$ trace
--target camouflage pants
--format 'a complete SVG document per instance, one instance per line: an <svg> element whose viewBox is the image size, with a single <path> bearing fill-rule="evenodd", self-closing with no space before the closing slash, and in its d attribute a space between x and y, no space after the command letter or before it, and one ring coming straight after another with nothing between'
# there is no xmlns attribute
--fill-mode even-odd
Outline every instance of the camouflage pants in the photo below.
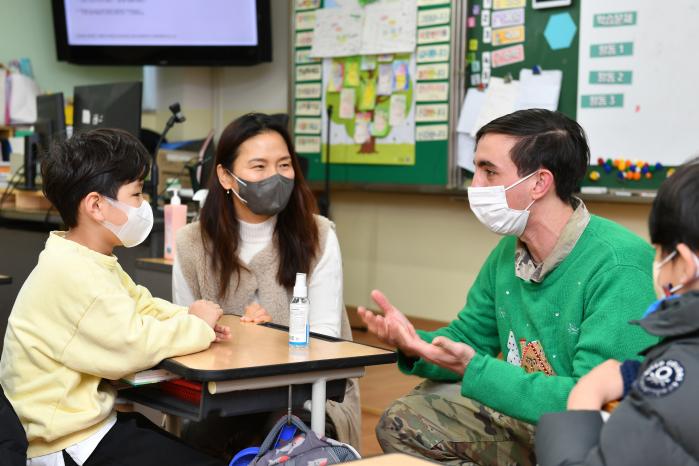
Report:
<svg viewBox="0 0 699 466"><path fill-rule="evenodd" d="M460 385L456 383L442 383L425 381L406 396L395 401L383 415L376 428L377 439L385 453L399 452L452 465L534 465L534 426L497 412L460 394Z"/></svg>

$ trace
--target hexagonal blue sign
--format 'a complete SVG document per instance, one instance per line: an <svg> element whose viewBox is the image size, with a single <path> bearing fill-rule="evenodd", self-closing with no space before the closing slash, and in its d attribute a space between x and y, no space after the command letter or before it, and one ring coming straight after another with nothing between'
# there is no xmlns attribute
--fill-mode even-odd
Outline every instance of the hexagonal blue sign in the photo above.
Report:
<svg viewBox="0 0 699 466"><path fill-rule="evenodd" d="M546 39L551 49L556 50L565 49L570 47L575 36L577 28L570 14L566 12L551 15L547 23L544 33Z"/></svg>

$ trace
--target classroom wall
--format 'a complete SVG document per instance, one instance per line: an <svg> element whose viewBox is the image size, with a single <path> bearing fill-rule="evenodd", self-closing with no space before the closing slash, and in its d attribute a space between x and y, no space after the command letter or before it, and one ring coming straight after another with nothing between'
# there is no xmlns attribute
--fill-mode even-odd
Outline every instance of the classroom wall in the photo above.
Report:
<svg viewBox="0 0 699 466"><path fill-rule="evenodd" d="M149 115L143 124L159 131L170 116L167 106L175 101L179 101L187 118L185 124L174 126L168 139L173 140L204 138L212 127L218 135L228 123L243 114L253 111L268 113L288 113L289 36L290 2L279 0L272 2L272 18L273 62L247 67L193 68L157 68L155 73L157 81L157 110L154 115Z"/></svg>
<svg viewBox="0 0 699 466"><path fill-rule="evenodd" d="M57 61L50 0L31 1L23 0L2 0L0 7L0 63L6 63L13 59L30 57L37 82L43 91L52 92L63 92L65 96L73 96L73 86L120 81L141 81L142 67L79 66Z"/></svg>
<svg viewBox="0 0 699 466"><path fill-rule="evenodd" d="M499 238L482 227L470 212L464 199L455 200L446 196L355 192L334 192L332 196L332 217L336 224L344 261L345 303L349 305L370 304L369 293L373 288L382 288L400 309L413 316L449 321L464 304L466 294L487 255ZM188 120L171 131L169 140L204 137L212 126L219 132L229 121L248 111L286 112L288 108L289 1L275 0L273 4L273 62L246 68L157 68L157 112L144 114L143 126L160 131L169 116L167 105L179 99ZM0 30L0 61L22 56L31 57L41 85L46 89L60 90L71 94L74 83L103 82L141 78L141 68L81 67L56 62L54 54L50 6L48 1L3 0L2 16L13 20L4 22ZM650 205L588 203L591 212L619 222L647 239L646 222ZM33 32L24 38L25 31Z"/></svg>

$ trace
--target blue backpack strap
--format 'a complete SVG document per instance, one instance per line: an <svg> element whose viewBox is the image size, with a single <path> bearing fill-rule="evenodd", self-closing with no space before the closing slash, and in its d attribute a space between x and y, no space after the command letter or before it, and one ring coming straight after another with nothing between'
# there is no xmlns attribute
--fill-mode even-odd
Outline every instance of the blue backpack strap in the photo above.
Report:
<svg viewBox="0 0 699 466"><path fill-rule="evenodd" d="M270 450L274 449L279 437L280 437L284 428L290 426L294 426L294 431L291 435L291 439L298 429L302 434L307 434L312 430L300 419L294 415L283 415L271 430L260 447L259 452L253 461L253 464ZM289 429L285 435L288 435Z"/></svg>

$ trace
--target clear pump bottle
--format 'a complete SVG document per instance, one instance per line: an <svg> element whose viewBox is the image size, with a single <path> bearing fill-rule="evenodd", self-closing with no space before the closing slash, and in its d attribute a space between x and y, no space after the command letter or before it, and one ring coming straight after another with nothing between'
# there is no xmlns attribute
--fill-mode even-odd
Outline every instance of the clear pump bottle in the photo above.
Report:
<svg viewBox="0 0 699 466"><path fill-rule="evenodd" d="M289 323L289 345L293 347L304 347L308 346L309 340L309 302L307 294L306 273L297 273L292 300L290 304Z"/></svg>

